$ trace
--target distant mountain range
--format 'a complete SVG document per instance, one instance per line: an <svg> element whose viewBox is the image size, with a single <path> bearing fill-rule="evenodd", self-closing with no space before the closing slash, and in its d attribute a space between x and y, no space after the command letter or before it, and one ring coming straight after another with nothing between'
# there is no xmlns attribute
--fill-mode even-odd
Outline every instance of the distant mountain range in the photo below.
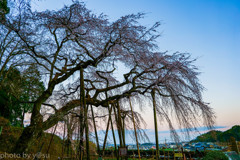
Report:
<svg viewBox="0 0 240 160"><path fill-rule="evenodd" d="M231 129L230 129L226 131L222 132L222 131L213 130L201 135L196 138L197 139L192 140L192 142L218 142L216 141L221 142L225 142L230 141L230 137L234 137L237 141L240 141L240 126L238 125L233 126Z"/></svg>

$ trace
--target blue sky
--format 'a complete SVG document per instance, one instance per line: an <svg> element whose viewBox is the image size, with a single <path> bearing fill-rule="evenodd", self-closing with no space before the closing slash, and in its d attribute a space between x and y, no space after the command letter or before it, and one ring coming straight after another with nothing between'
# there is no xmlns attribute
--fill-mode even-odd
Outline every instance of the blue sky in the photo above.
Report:
<svg viewBox="0 0 240 160"><path fill-rule="evenodd" d="M240 106L240 47L240 0L120 0L83 0L86 4L87 8L98 14L103 13L109 16L109 20L115 20L120 17L127 14L141 12L147 13L145 19L141 20L141 23L147 26L151 26L155 22L159 20L162 24L159 29L161 37L157 40L161 51L168 50L170 53L175 51L191 53L194 58L198 57L196 64L202 73L199 78L201 82L206 89L204 92L204 98L206 102L210 102L211 107L213 108L217 116L216 125L229 127L233 125L239 124ZM59 9L65 4L71 4L70 0L43 0L34 2L34 8L39 10L50 9ZM145 113L149 129L153 129L153 119L148 118L152 114L151 111ZM166 130L165 124L160 124L158 130Z"/></svg>

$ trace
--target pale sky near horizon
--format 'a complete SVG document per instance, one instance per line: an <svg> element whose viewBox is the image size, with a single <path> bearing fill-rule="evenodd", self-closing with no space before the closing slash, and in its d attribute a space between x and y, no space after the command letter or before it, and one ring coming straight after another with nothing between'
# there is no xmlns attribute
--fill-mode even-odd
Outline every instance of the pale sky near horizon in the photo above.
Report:
<svg viewBox="0 0 240 160"><path fill-rule="evenodd" d="M110 20L115 20L123 15L140 12L147 13L145 18L141 22L143 25L150 26L156 21L160 21L162 25L158 29L162 36L157 40L161 51L169 50L169 53L178 51L191 53L194 58L198 58L196 64L202 73L199 77L200 81L206 89L203 96L205 101L210 103L215 112L217 117L216 122L216 126L223 126L230 127L234 125L240 125L240 77L240 0L84 0L87 8L98 14L103 13L108 16ZM39 10L50 9L59 9L65 4L71 4L71 0L43 0L33 2L33 8ZM148 128L153 129L152 119L147 119ZM150 110L148 114L152 114Z"/></svg>

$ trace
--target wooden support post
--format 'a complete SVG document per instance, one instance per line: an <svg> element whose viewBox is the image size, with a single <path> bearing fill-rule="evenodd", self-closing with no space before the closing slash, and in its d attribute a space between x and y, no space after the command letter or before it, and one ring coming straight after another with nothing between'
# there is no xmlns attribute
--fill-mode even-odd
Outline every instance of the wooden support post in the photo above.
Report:
<svg viewBox="0 0 240 160"><path fill-rule="evenodd" d="M133 110L131 103L130 96L129 98L129 102L132 114L132 119L134 127L136 141L138 152L138 154L139 160L141 160L139 147L137 133L136 128L134 115Z"/></svg>
<svg viewBox="0 0 240 160"><path fill-rule="evenodd" d="M109 117L106 130L104 141L102 153L102 157L104 154L105 148L108 134L109 126L111 121L111 117L109 115ZM112 110L112 106L110 109L109 111L109 105L108 108L109 112L113 111Z"/></svg>
<svg viewBox="0 0 240 160"><path fill-rule="evenodd" d="M117 100L117 116L115 111L115 115L117 118L118 130L120 143L120 147L123 147L123 140L122 129L121 116L121 112L119 103Z"/></svg>
<svg viewBox="0 0 240 160"><path fill-rule="evenodd" d="M96 125L95 120L94 113L92 105L91 106L92 117L94 128L95 134L97 146L97 150L98 156L100 153L100 149L98 137Z"/></svg>
<svg viewBox="0 0 240 160"><path fill-rule="evenodd" d="M86 105L85 92L84 83L84 79L83 68L81 68L80 71L80 98L82 105L84 113L84 122L85 134L86 144L86 148L87 160L90 160L90 156L89 143L89 136L88 121L88 109Z"/></svg>
<svg viewBox="0 0 240 160"><path fill-rule="evenodd" d="M111 126L112 132L114 143L115 151L115 155L117 158L117 160L119 160L119 158L117 150L116 138L115 137L114 128L111 115L112 111L111 113L109 109L109 115L111 119L110 118L111 122ZM113 107L113 105L110 106Z"/></svg>
<svg viewBox="0 0 240 160"><path fill-rule="evenodd" d="M159 150L158 135L158 130L157 123L156 108L156 103L155 94L155 90L154 88L151 92L152 99L153 103L153 109L154 119L155 133L156 148L156 160L160 159L159 158Z"/></svg>
<svg viewBox="0 0 240 160"><path fill-rule="evenodd" d="M57 123L56 125L53 132L52 131L52 135L47 149L46 155L48 155L50 148L54 135L56 131L56 129L58 125ZM46 157L45 160L47 159ZM65 128L64 127L64 129L65 129ZM63 140L64 142L64 139Z"/></svg>

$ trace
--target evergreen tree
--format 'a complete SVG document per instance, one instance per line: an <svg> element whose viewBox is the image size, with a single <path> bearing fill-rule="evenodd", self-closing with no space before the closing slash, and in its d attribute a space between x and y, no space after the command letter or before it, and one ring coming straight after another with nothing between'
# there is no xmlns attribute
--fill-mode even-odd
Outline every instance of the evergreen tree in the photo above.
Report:
<svg viewBox="0 0 240 160"><path fill-rule="evenodd" d="M7 4L7 0L0 0L0 19L5 19L5 15L9 13L10 11L10 9Z"/></svg>
<svg viewBox="0 0 240 160"><path fill-rule="evenodd" d="M33 107L32 103L24 103L27 102L34 101L39 94L44 90L44 87L43 82L40 81L41 78L39 72L35 66L33 64L29 67L22 73L17 69L16 68L7 70L4 71L4 73L0 79L0 116L1 116L9 120L12 125L19 126L23 126L24 117L26 113L30 113ZM5 78L2 77L4 76Z"/></svg>

